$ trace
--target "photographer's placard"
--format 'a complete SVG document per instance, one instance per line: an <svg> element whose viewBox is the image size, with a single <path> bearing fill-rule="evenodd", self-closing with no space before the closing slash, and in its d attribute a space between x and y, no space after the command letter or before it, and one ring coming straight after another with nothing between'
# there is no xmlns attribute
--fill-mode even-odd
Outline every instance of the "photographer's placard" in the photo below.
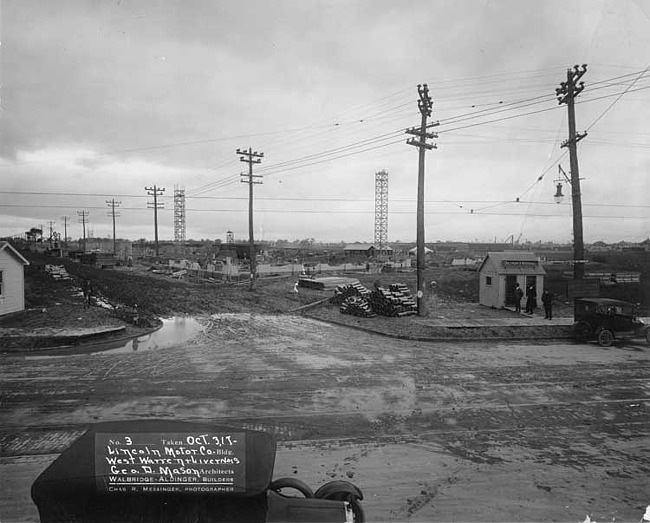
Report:
<svg viewBox="0 0 650 523"><path fill-rule="evenodd" d="M114 493L233 493L244 492L246 488L245 468L246 440L243 432L189 434L185 433L96 433L95 438L95 469L96 485L99 492Z"/></svg>

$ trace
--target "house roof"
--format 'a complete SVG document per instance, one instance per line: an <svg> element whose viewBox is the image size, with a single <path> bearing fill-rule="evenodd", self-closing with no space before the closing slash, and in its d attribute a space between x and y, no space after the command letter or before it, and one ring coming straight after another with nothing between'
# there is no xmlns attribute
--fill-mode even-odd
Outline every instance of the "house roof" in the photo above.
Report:
<svg viewBox="0 0 650 523"><path fill-rule="evenodd" d="M29 261L27 261L9 242L3 241L5 242L0 242L0 252L5 251L9 252L12 255L21 263L24 265L29 265Z"/></svg>
<svg viewBox="0 0 650 523"><path fill-rule="evenodd" d="M478 269L480 273L488 261L492 262L496 268L498 274L546 274L546 272L539 262L538 257L532 251L505 251L501 252L489 252Z"/></svg>
<svg viewBox="0 0 650 523"><path fill-rule="evenodd" d="M345 246L343 251L366 251L372 248L378 251L378 249L374 244L366 243L361 243L357 244L350 244ZM392 248L388 246L385 246L384 250L392 251Z"/></svg>
<svg viewBox="0 0 650 523"><path fill-rule="evenodd" d="M374 244L360 243L358 244L345 245L344 250L348 250L348 251L352 250L357 251L365 251L371 248L374 248Z"/></svg>

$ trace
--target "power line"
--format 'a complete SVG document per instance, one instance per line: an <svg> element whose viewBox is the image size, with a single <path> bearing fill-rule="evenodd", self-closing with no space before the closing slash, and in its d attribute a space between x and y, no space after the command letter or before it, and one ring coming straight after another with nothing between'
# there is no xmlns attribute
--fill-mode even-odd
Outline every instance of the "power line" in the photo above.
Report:
<svg viewBox="0 0 650 523"><path fill-rule="evenodd" d="M322 215L355 214L365 214L374 215L374 209L361 209L357 208L351 209L270 209L257 209L257 213L280 214L289 214L293 213ZM556 214L520 212L479 212L469 213L465 211L453 210L425 210L425 215L442 215L465 216L473 215L482 216L523 216L552 217L565 216ZM191 208L187 211L202 213L247 213L247 208L234 209L230 208L208 209ZM604 218L634 220L647 220L647 216L599 214L584 215L589 218ZM393 209L390 215L413 215L416 211L410 210L399 210ZM43 205L42 208L69 208L69 206L49 205ZM129 210L143 212L147 209L137 208L121 207L122 210ZM0 207L25 207L13 204L5 205L0 203ZM90 206L84 209L106 209L100 206L94 207ZM161 209L161 212L172 213L173 209ZM534 205L539 205L544 203L535 201ZM557 208L558 204L550 203L553 207ZM508 204L518 203L509 200ZM628 207L625 205L618 205L617 207ZM451 202L443 202L451 204Z"/></svg>
<svg viewBox="0 0 650 523"><path fill-rule="evenodd" d="M374 199L364 198L348 198L303 196L305 197L257 197L256 201L281 202L323 202L327 203L338 202L358 204L363 203L373 203ZM650 205L635 205L627 203L590 203L582 206L602 207L606 208L613 207L650 209ZM221 201L247 201L248 197L228 196L200 196L187 199L198 200ZM462 200L463 204L478 203L488 204L515 203L522 203L515 200ZM79 193L47 193L24 193L30 195L34 194L48 196L87 196L87 194ZM445 200L425 200L426 205L441 204L458 205L457 201ZM38 205L38 207L53 208L63 208L74 207L74 203L69 204L51 205L50 204ZM413 203L415 198L391 198L390 203ZM17 208L26 208L29 204L4 204L0 203L0 207ZM552 202L536 202L535 205L546 205L557 207L562 205ZM140 207L120 207L120 210L145 211ZM97 205L98 206L85 206L86 209L102 209L106 207ZM98 193L96 196L107 196ZM204 209L188 209L196 211ZM556 167L556 161L552 167Z"/></svg>

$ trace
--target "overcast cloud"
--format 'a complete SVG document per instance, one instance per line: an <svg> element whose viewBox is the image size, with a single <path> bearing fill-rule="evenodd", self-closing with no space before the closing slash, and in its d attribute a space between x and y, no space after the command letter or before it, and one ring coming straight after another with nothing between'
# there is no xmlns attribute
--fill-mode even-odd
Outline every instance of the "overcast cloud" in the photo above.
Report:
<svg viewBox="0 0 650 523"><path fill-rule="evenodd" d="M67 215L69 237L81 237L82 231L76 212L87 209L93 236L113 236L106 200L120 200L117 237L154 238L153 217L144 186L165 187L159 226L160 239L173 239L173 187L186 189L186 238L224 239L228 229L239 239L247 239L247 186L239 182L239 173L248 169L234 151L249 147L266 154L256 169L264 183L255 187L255 239L314 238L324 241L372 241L374 229L374 178L380 168L389 171L389 241L415 239L418 150L405 144L404 128L419 125L417 84L428 82L434 105L432 120L440 120L438 148L426 154L426 240L503 240L507 238L571 242L571 198L558 205L553 202L559 162L568 173L569 160L560 144L568 137L566 107L558 105L554 92L573 64L589 64L576 110L578 132L589 130L578 150L582 187L585 241L641 241L649 236L650 119L646 118L650 92L650 0L631 0L301 1L1 0L0 236L15 235L53 221L60 232Z"/></svg>

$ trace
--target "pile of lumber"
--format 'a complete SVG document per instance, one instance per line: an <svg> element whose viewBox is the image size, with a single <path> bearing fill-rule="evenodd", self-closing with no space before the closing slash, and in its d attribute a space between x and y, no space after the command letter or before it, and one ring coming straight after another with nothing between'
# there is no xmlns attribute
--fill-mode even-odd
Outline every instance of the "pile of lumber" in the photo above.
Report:
<svg viewBox="0 0 650 523"><path fill-rule="evenodd" d="M358 282L339 285L335 288L334 295L330 300L330 303L340 305L349 297L360 297L366 299L370 297L371 291L357 281Z"/></svg>
<svg viewBox="0 0 650 523"><path fill-rule="evenodd" d="M376 316L366 299L359 296L348 296L342 303L340 307L340 313L367 318L371 318Z"/></svg>
<svg viewBox="0 0 650 523"><path fill-rule="evenodd" d="M304 276L299 276L298 283L300 287L310 288L318 290L327 290L334 289L340 286L354 284L359 282L357 279L344 277L323 277L319 278Z"/></svg>
<svg viewBox="0 0 650 523"><path fill-rule="evenodd" d="M368 301L373 311L377 314L390 317L398 317L417 314L417 306L412 297L407 287L399 284L391 285L388 289L381 287L372 292Z"/></svg>
<svg viewBox="0 0 650 523"><path fill-rule="evenodd" d="M55 279L70 280L71 278L68 273L64 266L59 265L45 264L45 270L49 275Z"/></svg>

